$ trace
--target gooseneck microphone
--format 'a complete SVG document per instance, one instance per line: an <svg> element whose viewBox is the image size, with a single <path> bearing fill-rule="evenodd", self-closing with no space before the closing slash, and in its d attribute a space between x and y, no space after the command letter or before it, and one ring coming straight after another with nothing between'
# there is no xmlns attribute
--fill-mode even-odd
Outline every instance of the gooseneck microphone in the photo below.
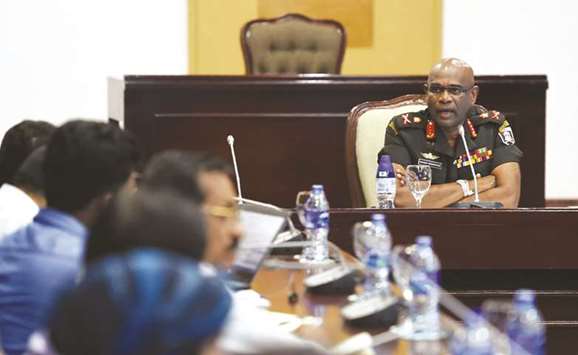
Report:
<svg viewBox="0 0 578 355"><path fill-rule="evenodd" d="M464 202L462 203L457 203L451 206L453 207L462 208L500 208L504 206L501 202L491 201L480 201L479 198L478 181L469 150L465 137L465 134L463 126L459 126L459 133L462 139L466 154L473 177L474 183L474 188L475 198L473 202L469 203Z"/></svg>
<svg viewBox="0 0 578 355"><path fill-rule="evenodd" d="M474 202L480 202L479 197L478 186L476 174L471 157L467 143L465 137L464 127L461 124L459 127L459 133L462 139L465 150L468 160L472 175L473 175L475 197Z"/></svg>
<svg viewBox="0 0 578 355"><path fill-rule="evenodd" d="M236 180L239 200L239 204L243 204L243 200L240 181L239 172L236 158L234 146L234 138L232 135L228 135L227 138L227 143L229 144L233 161Z"/></svg>

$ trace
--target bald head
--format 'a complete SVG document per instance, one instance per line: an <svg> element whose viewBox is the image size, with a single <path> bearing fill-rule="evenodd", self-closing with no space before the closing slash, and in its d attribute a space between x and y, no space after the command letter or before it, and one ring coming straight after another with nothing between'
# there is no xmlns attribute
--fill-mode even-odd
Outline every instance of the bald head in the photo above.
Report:
<svg viewBox="0 0 578 355"><path fill-rule="evenodd" d="M453 135L457 134L459 126L463 124L469 111L476 101L479 89L475 84L473 70L469 65L460 59L452 58L446 58L439 63L433 66L429 75L426 87L427 99L428 107L432 116L437 124L446 132L446 135Z"/></svg>
<svg viewBox="0 0 578 355"><path fill-rule="evenodd" d="M439 63L434 65L431 70L428 77L428 82L432 82L432 79L450 76L455 78L461 82L463 86L469 87L474 84L474 75L473 70L469 64L462 60L457 58L443 58Z"/></svg>

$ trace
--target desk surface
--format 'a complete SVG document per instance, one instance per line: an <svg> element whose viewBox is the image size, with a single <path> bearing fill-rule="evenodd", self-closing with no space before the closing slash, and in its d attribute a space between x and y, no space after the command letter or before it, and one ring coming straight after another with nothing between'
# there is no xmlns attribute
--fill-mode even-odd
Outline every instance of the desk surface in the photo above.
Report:
<svg viewBox="0 0 578 355"><path fill-rule="evenodd" d="M548 354L566 354L565 350L578 347L578 209L459 210L453 209L432 210L397 209L385 211L392 234L394 244L411 244L419 233L433 235L433 245L442 262L442 287L454 294L465 304L475 309L486 299L511 299L514 290L521 288L531 288L537 291L537 301L546 321L548 342ZM330 239L344 250L352 253L351 229L354 223L370 219L371 214L379 211L368 209L332 209L330 216ZM288 276L282 276L277 293L279 310L290 311L284 299L288 293L287 282ZM351 329L337 327L326 335L331 342L347 336ZM268 281L255 285L267 289Z"/></svg>
<svg viewBox="0 0 578 355"><path fill-rule="evenodd" d="M324 322L318 326L308 325L300 327L295 333L304 338L315 341L329 349L353 335L367 330L348 326L341 319L341 307L347 303L345 296L326 296L310 295L304 290L303 281L305 271L301 270L271 269L262 269L258 273L251 287L271 301L271 311L288 313L300 316L320 316ZM445 342L436 342L418 343L401 340L395 340L376 348L376 354L410 354L411 347L427 345L445 349ZM288 300L288 295L293 290L300 296L295 304L291 304ZM367 329L371 333L375 334L388 330L384 328Z"/></svg>

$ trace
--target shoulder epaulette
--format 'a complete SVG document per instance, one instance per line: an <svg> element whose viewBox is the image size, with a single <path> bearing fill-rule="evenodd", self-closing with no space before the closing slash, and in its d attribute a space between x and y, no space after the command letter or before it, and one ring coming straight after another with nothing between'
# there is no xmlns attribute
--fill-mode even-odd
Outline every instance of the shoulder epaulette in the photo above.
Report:
<svg viewBox="0 0 578 355"><path fill-rule="evenodd" d="M401 129L410 128L421 128L425 127L426 120L425 115L423 111L417 112L411 112L402 114L394 117L392 120L397 130Z"/></svg>
<svg viewBox="0 0 578 355"><path fill-rule="evenodd" d="M500 125L506 120L505 115L498 111L492 110L488 110L480 105L475 105L470 112L469 116L468 116L472 123L476 126L490 123Z"/></svg>

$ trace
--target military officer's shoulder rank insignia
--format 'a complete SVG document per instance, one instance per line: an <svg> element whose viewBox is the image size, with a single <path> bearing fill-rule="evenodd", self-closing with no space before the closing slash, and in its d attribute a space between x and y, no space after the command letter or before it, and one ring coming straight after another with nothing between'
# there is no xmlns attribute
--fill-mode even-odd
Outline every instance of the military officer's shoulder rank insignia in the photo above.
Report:
<svg viewBox="0 0 578 355"><path fill-rule="evenodd" d="M406 113L396 116L394 120L397 128L401 128L401 129L409 127L418 127L423 125L424 119L420 114L419 112L408 112L410 113Z"/></svg>
<svg viewBox="0 0 578 355"><path fill-rule="evenodd" d="M496 124L500 124L505 121L505 117L501 112L497 111L486 111L485 109L478 114L471 117L472 121L472 122L475 126L483 124L491 123Z"/></svg>
<svg viewBox="0 0 578 355"><path fill-rule="evenodd" d="M504 144L509 146L515 144L515 140L513 132L511 127L508 121L504 120L500 127L498 129L498 135Z"/></svg>

